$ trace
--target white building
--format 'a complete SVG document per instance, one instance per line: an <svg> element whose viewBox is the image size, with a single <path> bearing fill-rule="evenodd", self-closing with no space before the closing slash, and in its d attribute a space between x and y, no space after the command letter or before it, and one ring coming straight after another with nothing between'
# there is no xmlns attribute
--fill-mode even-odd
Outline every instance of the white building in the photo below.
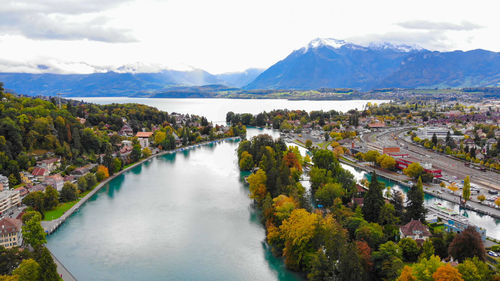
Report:
<svg viewBox="0 0 500 281"><path fill-rule="evenodd" d="M7 248L11 248L17 246L21 246L23 241L22 232L22 221L18 219L8 218L3 218L0 222L0 246Z"/></svg>
<svg viewBox="0 0 500 281"><path fill-rule="evenodd" d="M19 206L21 203L20 195L19 191L13 190L5 190L0 192L0 214L2 214L12 207L15 206Z"/></svg>

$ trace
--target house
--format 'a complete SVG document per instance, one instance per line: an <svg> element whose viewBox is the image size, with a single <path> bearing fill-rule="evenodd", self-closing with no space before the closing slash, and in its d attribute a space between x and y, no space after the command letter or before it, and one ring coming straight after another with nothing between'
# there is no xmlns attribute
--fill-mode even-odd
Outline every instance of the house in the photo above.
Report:
<svg viewBox="0 0 500 281"><path fill-rule="evenodd" d="M61 164L61 159L59 158L52 158L43 160L37 162L37 166L49 170L47 171L51 172L57 169Z"/></svg>
<svg viewBox="0 0 500 281"><path fill-rule="evenodd" d="M71 175L74 175L78 177L86 174L91 171L90 170L96 166L98 165L96 164L90 164L77 168L71 172Z"/></svg>
<svg viewBox="0 0 500 281"><path fill-rule="evenodd" d="M45 177L44 184L44 185L49 186L49 185L53 187L59 191L61 191L63 187L64 183L64 179L63 178L60 174L58 174L54 175Z"/></svg>
<svg viewBox="0 0 500 281"><path fill-rule="evenodd" d="M410 238L414 240L418 243L423 243L423 241L429 239L432 235L427 227L418 220L413 220L413 218L410 222L405 225L400 227L400 237L403 238Z"/></svg>
<svg viewBox="0 0 500 281"><path fill-rule="evenodd" d="M24 187L19 187L14 190L17 191L18 191L21 197L23 197L29 193L29 191Z"/></svg>
<svg viewBox="0 0 500 281"><path fill-rule="evenodd" d="M138 132L136 135L136 136L138 139L142 149L143 148L149 147L149 139L153 134L153 132Z"/></svg>
<svg viewBox="0 0 500 281"><path fill-rule="evenodd" d="M497 140L493 139L495 138L491 138L486 141L486 146L488 150L491 150L493 145L497 143Z"/></svg>
<svg viewBox="0 0 500 281"><path fill-rule="evenodd" d="M129 137L133 136L133 131L131 127L127 124L124 124L120 130L119 133L120 136L125 136Z"/></svg>
<svg viewBox="0 0 500 281"><path fill-rule="evenodd" d="M86 121L86 119L84 118L76 117L77 120L80 124L84 125Z"/></svg>
<svg viewBox="0 0 500 281"><path fill-rule="evenodd" d="M19 191L15 190L5 190L0 192L0 214L2 214L12 207L17 206L19 206L21 203L20 195Z"/></svg>
<svg viewBox="0 0 500 281"><path fill-rule="evenodd" d="M22 234L22 221L18 219L10 218L3 218L0 222L0 245L8 249L17 246L21 246L23 241Z"/></svg>
<svg viewBox="0 0 500 281"><path fill-rule="evenodd" d="M47 169L39 167L35 167L32 172L32 175L38 179L39 181L43 181L44 178L49 175L49 171Z"/></svg>

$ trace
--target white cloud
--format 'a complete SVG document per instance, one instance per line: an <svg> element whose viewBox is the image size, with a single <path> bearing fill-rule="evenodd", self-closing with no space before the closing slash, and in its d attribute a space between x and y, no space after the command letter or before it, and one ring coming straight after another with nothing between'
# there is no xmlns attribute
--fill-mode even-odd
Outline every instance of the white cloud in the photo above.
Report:
<svg viewBox="0 0 500 281"><path fill-rule="evenodd" d="M44 0L12 0L0 6L0 58L36 65L46 60L65 62L80 62L105 69L131 64L158 65L174 68L185 66L204 69L213 73L240 71L250 67L267 68L316 37L344 39L364 44L373 41L415 45L430 49L444 50L484 48L500 52L500 18L496 15L500 4L495 1L481 0L474 1L424 0L413 2L394 0L369 1L357 0L346 1L322 0L303 1L299 0L164 0L80 0Z"/></svg>

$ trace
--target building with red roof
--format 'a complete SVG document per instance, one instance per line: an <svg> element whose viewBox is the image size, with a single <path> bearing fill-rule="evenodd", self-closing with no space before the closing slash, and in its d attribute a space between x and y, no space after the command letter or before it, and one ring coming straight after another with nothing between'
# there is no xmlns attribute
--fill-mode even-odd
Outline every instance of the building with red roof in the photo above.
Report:
<svg viewBox="0 0 500 281"><path fill-rule="evenodd" d="M400 227L400 237L403 238L410 238L420 243L430 238L432 234L430 232L428 228L418 220L413 220L413 218L410 222L405 225Z"/></svg>
<svg viewBox="0 0 500 281"><path fill-rule="evenodd" d="M11 248L17 246L21 246L23 241L22 236L22 221L18 219L10 218L3 218L0 222L0 246L7 248Z"/></svg>

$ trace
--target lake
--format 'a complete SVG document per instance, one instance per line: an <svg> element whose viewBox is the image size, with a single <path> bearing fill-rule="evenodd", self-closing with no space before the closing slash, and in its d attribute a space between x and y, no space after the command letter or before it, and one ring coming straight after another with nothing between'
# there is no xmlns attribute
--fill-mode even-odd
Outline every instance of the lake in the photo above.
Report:
<svg viewBox="0 0 500 281"><path fill-rule="evenodd" d="M170 113L174 112L186 114L194 114L204 116L210 121L218 123L225 122L226 113L230 111L237 113L248 113L257 114L264 111L269 111L277 109L304 110L308 112L316 110L328 111L333 110L345 112L356 108L360 110L365 106L367 102L376 103L388 102L388 100L359 100L337 101L325 100L327 101L295 100L273 99L215 99L211 98L201 99L192 99L144 98L112 97L87 97L83 98L73 98L71 99L100 104L123 103L138 103L148 105Z"/></svg>

